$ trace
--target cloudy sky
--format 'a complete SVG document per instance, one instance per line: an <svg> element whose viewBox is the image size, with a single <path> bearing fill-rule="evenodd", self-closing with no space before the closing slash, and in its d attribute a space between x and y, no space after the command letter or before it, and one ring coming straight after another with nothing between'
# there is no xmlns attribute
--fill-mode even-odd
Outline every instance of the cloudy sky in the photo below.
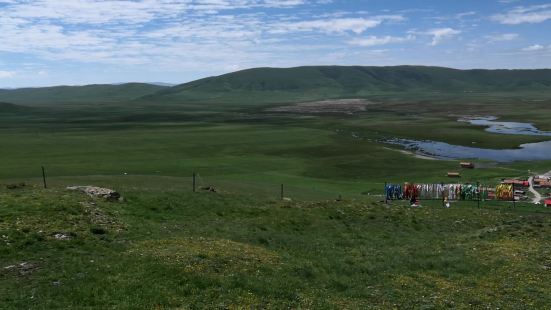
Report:
<svg viewBox="0 0 551 310"><path fill-rule="evenodd" d="M284 67L304 65L391 65L408 64L433 65L460 68L551 68L551 1L507 0L197 0L0 0L0 87L12 87L126 82L133 81L180 83L203 77L259 66Z"/></svg>

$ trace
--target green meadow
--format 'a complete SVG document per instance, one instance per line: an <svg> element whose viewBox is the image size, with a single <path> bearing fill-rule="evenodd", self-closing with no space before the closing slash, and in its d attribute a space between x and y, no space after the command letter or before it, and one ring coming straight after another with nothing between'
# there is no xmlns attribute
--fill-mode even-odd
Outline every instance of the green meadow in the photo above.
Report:
<svg viewBox="0 0 551 310"><path fill-rule="evenodd" d="M4 309L36 308L61 309L89 308L100 309L194 309L211 308L234 309L264 308L353 309L423 308L428 309L457 308L545 308L550 302L549 260L551 224L550 212L529 206L487 205L479 210L473 203L459 203L446 210L435 204L413 209L403 203L385 205L372 199L307 202L284 202L228 193L192 193L179 190L137 189L121 187L126 200L121 203L106 203L59 189L30 188L0 192L0 223L1 245L0 301ZM64 234L67 239L56 239L57 234Z"/></svg>
<svg viewBox="0 0 551 310"><path fill-rule="evenodd" d="M459 160L443 161L420 159L402 152L400 147L381 143L383 139L394 137L443 141L453 144L491 148L515 148L524 143L544 141L546 137L502 135L485 132L483 127L457 122L458 115L495 115L507 119L534 122L543 130L550 127L543 119L551 117L545 108L549 101L520 106L518 100L502 97L490 99L482 97L464 98L460 101L451 97L409 102L402 98L376 97L365 111L352 115L335 113L307 115L271 112L267 110L271 105L251 108L244 105L239 111L227 110L223 104L216 110L206 111L184 105L112 104L74 106L65 104L35 107L2 115L0 162L1 179L12 181L36 180L41 177L40 166L45 166L48 177L53 183L57 178L97 176L131 179L144 176L190 178L194 172L199 174L204 185L214 185L230 191L279 195L280 183L291 189L290 198L313 199L339 196L358 197L363 193L380 194L384 182L445 182L447 171L459 171ZM551 162L520 162L511 164L483 165L484 169L462 171L462 181L495 183L503 178L526 176L529 170L543 173L551 170Z"/></svg>
<svg viewBox="0 0 551 310"><path fill-rule="evenodd" d="M500 163L476 161L477 169L461 170L458 160L436 160L420 158L382 140L396 138L442 141L452 144L509 150L525 143L545 141L548 137L492 134L479 127L456 121L461 115L496 116L503 120L530 122L542 130L551 131L547 70L537 73L472 72L465 74L447 69L407 67L384 72L377 69L297 69L292 76L261 70L202 80L169 88L137 84L0 91L0 128L0 309L199 309L302 308L309 309L470 308L544 308L550 304L550 249L551 217L548 209L526 203L488 202L459 202L444 210L438 201L425 201L422 208L410 208L405 202L383 203L384 182L479 182L496 185L502 178L521 178L551 171L551 161ZM358 98L370 101L363 111L316 113L277 112L273 109L328 98ZM124 198L123 202L109 203L65 190L70 185L93 185L116 189ZM192 193L192 174L197 173L198 193ZM41 166L45 166L48 188L43 190ZM447 179L449 171L461 171L461 179ZM216 194L200 190L213 185ZM286 200L280 200L282 184Z"/></svg>

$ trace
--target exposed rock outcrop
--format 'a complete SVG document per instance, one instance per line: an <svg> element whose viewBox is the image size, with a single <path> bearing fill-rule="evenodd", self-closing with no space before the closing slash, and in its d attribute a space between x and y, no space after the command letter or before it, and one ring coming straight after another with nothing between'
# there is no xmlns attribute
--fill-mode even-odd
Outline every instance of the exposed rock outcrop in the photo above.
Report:
<svg viewBox="0 0 551 310"><path fill-rule="evenodd" d="M121 195L117 192L113 190L105 188L102 188L94 186L72 186L67 188L67 190L83 192L91 197L100 198L113 202L117 201L121 201L122 199Z"/></svg>

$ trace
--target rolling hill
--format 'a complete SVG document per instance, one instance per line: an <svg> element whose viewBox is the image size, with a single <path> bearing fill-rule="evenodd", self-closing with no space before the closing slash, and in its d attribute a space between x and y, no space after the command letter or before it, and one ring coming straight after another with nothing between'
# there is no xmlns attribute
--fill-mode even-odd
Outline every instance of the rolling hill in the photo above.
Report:
<svg viewBox="0 0 551 310"><path fill-rule="evenodd" d="M551 70L461 70L437 67L407 66L385 67L371 67L315 66L313 67L279 68L256 68L203 79L165 89L142 98L151 101L217 101L221 102L242 100L246 101L279 102L315 99L351 97L363 97L385 93L418 92L447 92L451 93L486 92L551 91Z"/></svg>
<svg viewBox="0 0 551 310"><path fill-rule="evenodd" d="M170 87L143 83L135 83L112 85L64 86L42 88L30 88L10 90L0 90L0 100L17 104L86 103L103 103L136 101L154 103L241 103L246 104L292 102L336 98L360 98L383 94L418 94L447 93L454 94L477 93L515 93L522 92L543 93L551 91L551 69L527 70L462 70L439 67L409 66L381 67L343 66L310 66L290 68L258 68L245 70L214 77L210 77Z"/></svg>
<svg viewBox="0 0 551 310"><path fill-rule="evenodd" d="M17 104L42 104L65 103L100 103L130 101L143 96L154 93L164 88L163 86L141 83L128 83L117 85L97 85L75 86L62 86L38 88L31 88L9 89L0 90L0 100Z"/></svg>
<svg viewBox="0 0 551 310"><path fill-rule="evenodd" d="M9 103L4 102L0 102L0 113L13 113L22 111L26 111L32 108L17 105Z"/></svg>

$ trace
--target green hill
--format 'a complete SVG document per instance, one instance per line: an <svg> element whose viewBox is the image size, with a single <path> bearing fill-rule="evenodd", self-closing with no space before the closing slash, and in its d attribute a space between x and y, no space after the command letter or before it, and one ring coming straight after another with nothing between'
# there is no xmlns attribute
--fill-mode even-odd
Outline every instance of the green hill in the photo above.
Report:
<svg viewBox="0 0 551 310"><path fill-rule="evenodd" d="M7 113L18 112L27 110L31 109L29 107L25 107L9 103L1 102L0 103L0 113Z"/></svg>
<svg viewBox="0 0 551 310"><path fill-rule="evenodd" d="M246 104L292 102L336 98L358 98L389 94L478 93L490 92L495 93L531 92L542 93L551 91L551 69L533 70L461 70L438 67L408 66L383 67L341 66L311 66L290 68L255 68L203 79L171 87L140 83L113 85L64 86L41 88L30 88L10 90L0 90L0 100L17 104L86 103L104 103L138 101L153 103L235 103Z"/></svg>
<svg viewBox="0 0 551 310"><path fill-rule="evenodd" d="M358 97L389 93L418 92L451 92L455 93L486 92L551 91L551 70L461 70L437 67L407 66L386 67L336 66L314 66L310 67L282 68L258 68L240 71L215 77L211 77L164 89L155 94L142 98L149 101L165 101L182 102L197 101L230 102L237 101L284 102L302 100L312 100L329 98Z"/></svg>
<svg viewBox="0 0 551 310"><path fill-rule="evenodd" d="M39 88L25 88L9 90L0 90L0 101L5 101L17 104L39 104L62 103L83 103L112 102L129 101L158 91L166 87L156 85L141 83L127 83L129 84L111 85L97 85L75 86L62 86Z"/></svg>

